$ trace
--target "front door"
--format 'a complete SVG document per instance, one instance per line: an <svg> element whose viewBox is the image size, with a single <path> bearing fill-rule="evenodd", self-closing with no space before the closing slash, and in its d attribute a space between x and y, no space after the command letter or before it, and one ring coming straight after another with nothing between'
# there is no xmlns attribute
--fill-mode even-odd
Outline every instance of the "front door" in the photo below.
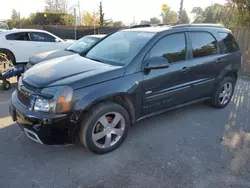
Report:
<svg viewBox="0 0 250 188"><path fill-rule="evenodd" d="M189 101L190 97L188 93L190 88L189 79L189 74L186 68L189 68L186 66L187 62L187 48L186 37L185 33L177 33L168 35L160 39L149 52L146 59L149 59L153 57L163 57L167 59L170 64L169 68L157 69L144 72L143 88L144 92L143 97L143 115L151 113L179 104Z"/></svg>
<svg viewBox="0 0 250 188"><path fill-rule="evenodd" d="M32 32L31 34L32 38L32 42L33 40L36 44L36 54L38 54L54 50L63 49L62 42L56 41L56 38L53 36L46 33L40 32Z"/></svg>

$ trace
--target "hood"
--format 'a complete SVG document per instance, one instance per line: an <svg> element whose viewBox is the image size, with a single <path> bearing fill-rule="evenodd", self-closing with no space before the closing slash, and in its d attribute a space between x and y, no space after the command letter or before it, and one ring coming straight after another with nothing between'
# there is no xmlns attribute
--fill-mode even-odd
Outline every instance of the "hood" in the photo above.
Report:
<svg viewBox="0 0 250 188"><path fill-rule="evenodd" d="M91 85L123 76L125 72L125 68L121 66L116 66L102 63L91 60L83 57L78 54L74 54L76 55L67 56L47 61L34 66L33 68L26 71L23 78L24 82L36 87L41 88L62 85L70 85L74 89L85 87Z"/></svg>
<svg viewBox="0 0 250 188"><path fill-rule="evenodd" d="M41 62L56 58L74 54L76 53L64 50L52 50L54 51L44 52L46 53L41 53L31 57L29 61L30 64L33 65L34 65Z"/></svg>

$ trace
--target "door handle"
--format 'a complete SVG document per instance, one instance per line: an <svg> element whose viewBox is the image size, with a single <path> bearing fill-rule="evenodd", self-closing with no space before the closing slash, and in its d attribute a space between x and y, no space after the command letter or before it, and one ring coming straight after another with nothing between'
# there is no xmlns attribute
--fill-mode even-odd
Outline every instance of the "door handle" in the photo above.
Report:
<svg viewBox="0 0 250 188"><path fill-rule="evenodd" d="M182 70L182 72L186 73L190 71L190 68L188 67L183 67Z"/></svg>
<svg viewBox="0 0 250 188"><path fill-rule="evenodd" d="M223 59L217 59L216 62L217 63L223 62Z"/></svg>

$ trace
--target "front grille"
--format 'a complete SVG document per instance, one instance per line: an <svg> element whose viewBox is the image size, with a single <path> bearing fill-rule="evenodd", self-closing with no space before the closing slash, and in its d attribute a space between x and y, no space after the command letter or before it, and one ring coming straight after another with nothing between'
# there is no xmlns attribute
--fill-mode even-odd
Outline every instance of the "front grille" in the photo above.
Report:
<svg viewBox="0 0 250 188"><path fill-rule="evenodd" d="M18 96L17 94L19 102L23 104L24 106L29 107L30 106L31 98L23 93L19 90L18 89L18 94L17 92Z"/></svg>

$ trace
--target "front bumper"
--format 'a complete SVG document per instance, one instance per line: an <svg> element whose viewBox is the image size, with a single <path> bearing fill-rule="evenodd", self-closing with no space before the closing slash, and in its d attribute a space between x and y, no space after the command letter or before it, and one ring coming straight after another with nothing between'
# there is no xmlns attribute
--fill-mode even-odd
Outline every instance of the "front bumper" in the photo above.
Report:
<svg viewBox="0 0 250 188"><path fill-rule="evenodd" d="M37 112L30 110L24 106L18 101L17 92L15 91L12 95L11 102L9 106L9 111L13 120L17 122L17 123L29 138L37 142L50 145L55 144L61 144L72 143L76 126L76 123L70 120L71 114L52 114Z"/></svg>

